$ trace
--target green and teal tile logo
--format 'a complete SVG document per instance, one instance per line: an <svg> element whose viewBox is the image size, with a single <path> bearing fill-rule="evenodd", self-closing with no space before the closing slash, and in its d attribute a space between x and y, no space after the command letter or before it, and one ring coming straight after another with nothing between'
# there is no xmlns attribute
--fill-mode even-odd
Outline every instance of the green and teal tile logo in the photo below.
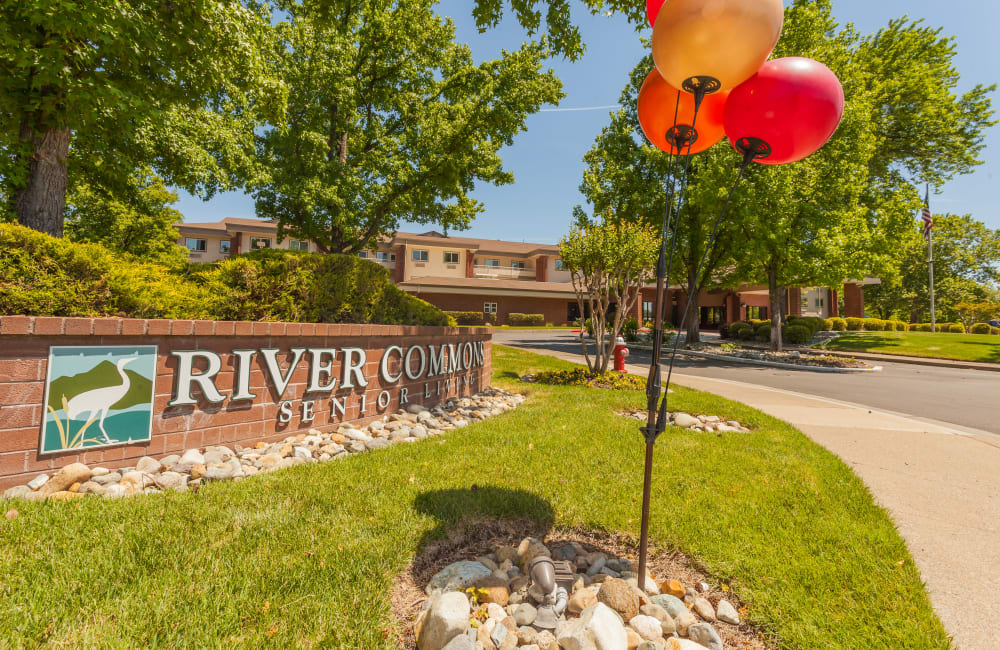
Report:
<svg viewBox="0 0 1000 650"><path fill-rule="evenodd" d="M42 426L41 453L149 441L151 437L153 401L157 356L157 346L50 346L46 390L46 411Z"/></svg>

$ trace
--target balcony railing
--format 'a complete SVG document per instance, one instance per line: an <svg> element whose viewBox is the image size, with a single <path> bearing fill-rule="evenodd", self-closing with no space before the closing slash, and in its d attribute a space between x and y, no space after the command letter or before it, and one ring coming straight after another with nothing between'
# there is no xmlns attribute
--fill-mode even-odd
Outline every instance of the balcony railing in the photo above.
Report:
<svg viewBox="0 0 1000 650"><path fill-rule="evenodd" d="M475 277L480 278L505 279L515 279L534 278L535 274L533 269L511 267L485 266L475 265L473 269Z"/></svg>

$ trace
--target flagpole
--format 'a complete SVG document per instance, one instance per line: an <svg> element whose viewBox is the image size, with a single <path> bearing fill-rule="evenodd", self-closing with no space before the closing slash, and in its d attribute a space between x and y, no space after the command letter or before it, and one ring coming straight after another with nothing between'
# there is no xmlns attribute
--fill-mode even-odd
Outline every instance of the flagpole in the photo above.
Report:
<svg viewBox="0 0 1000 650"><path fill-rule="evenodd" d="M928 230L928 256L929 278L930 313L931 317L931 331L936 332L935 292L934 271L933 246L933 226ZM929 213L929 184L927 184L925 195L925 205Z"/></svg>

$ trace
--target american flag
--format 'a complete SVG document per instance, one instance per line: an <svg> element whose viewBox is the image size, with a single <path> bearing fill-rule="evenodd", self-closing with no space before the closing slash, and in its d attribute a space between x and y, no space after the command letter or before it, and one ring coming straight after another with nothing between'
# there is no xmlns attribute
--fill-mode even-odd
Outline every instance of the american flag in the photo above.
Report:
<svg viewBox="0 0 1000 650"><path fill-rule="evenodd" d="M930 239L933 227L933 218L929 206L929 190L928 188L925 198L925 203L923 208L921 217L923 222L923 234L925 241Z"/></svg>

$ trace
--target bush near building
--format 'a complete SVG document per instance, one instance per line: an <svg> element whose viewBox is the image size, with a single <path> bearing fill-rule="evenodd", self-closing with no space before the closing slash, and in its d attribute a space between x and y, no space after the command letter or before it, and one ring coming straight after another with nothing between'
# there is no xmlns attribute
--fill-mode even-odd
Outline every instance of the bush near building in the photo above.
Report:
<svg viewBox="0 0 1000 650"><path fill-rule="evenodd" d="M863 329L865 323L865 319L861 318L854 317L850 317L846 319L846 323L847 331L859 331Z"/></svg>
<svg viewBox="0 0 1000 650"><path fill-rule="evenodd" d="M483 312L473 311L444 311L445 314L454 319L459 326L483 326L494 321L491 314L487 314Z"/></svg>
<svg viewBox="0 0 1000 650"><path fill-rule="evenodd" d="M838 331L842 332L847 330L847 323L845 319L839 317L836 317L829 319L831 322L831 331Z"/></svg>
<svg viewBox="0 0 1000 650"><path fill-rule="evenodd" d="M805 344L812 338L813 333L806 325L794 324L784 327L782 334L783 340L792 344Z"/></svg>
<svg viewBox="0 0 1000 650"><path fill-rule="evenodd" d="M991 326L985 323L979 323L973 325L969 333L976 334L991 334Z"/></svg>
<svg viewBox="0 0 1000 650"><path fill-rule="evenodd" d="M540 326L544 325L544 314L535 314L513 313L514 312L508 314L508 321L511 326Z"/></svg>
<svg viewBox="0 0 1000 650"><path fill-rule="evenodd" d="M0 313L8 315L205 319L425 325L447 325L455 322L435 307L400 290L392 282L387 271L376 264L353 256L323 255L281 250L257 251L212 264L194 265L180 272L158 264L140 262L126 254L113 252L98 244L74 243L6 222L0 228Z"/></svg>

